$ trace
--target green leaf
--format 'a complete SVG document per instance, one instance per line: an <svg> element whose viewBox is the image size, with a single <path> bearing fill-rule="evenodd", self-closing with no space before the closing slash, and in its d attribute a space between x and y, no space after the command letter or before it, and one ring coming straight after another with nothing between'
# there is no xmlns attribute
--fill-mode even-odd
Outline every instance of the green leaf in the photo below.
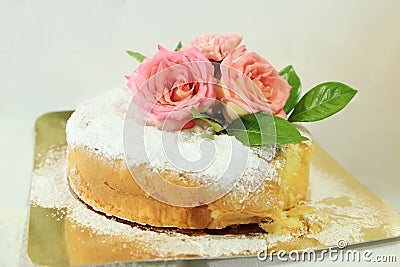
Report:
<svg viewBox="0 0 400 267"><path fill-rule="evenodd" d="M336 113L344 108L350 101L356 95L357 91L346 85L338 82L326 82L313 88L303 96L288 119L291 122L311 122L324 119Z"/></svg>
<svg viewBox="0 0 400 267"><path fill-rule="evenodd" d="M302 136L298 129L292 124L285 119L282 118L278 116L274 116L274 120L276 129L276 143L279 144L284 144L295 143L310 140L306 137Z"/></svg>
<svg viewBox="0 0 400 267"><path fill-rule="evenodd" d="M174 50L175 51L179 51L183 46L181 41L179 41L179 42Z"/></svg>
<svg viewBox="0 0 400 267"><path fill-rule="evenodd" d="M291 64L283 69L279 72L279 75L289 83L292 87L291 92L290 90L290 95L283 109L286 113L287 114L289 114L299 101L301 92L301 82L299 77Z"/></svg>
<svg viewBox="0 0 400 267"><path fill-rule="evenodd" d="M205 116L200 113L196 108L192 107L190 110L191 114L192 114L193 118L202 120L206 122L212 126L215 131L216 132L220 132L222 130L222 126L218 123L210 119L209 119Z"/></svg>
<svg viewBox="0 0 400 267"><path fill-rule="evenodd" d="M140 63L146 58L144 55L138 52L128 51L126 51L128 54L134 58Z"/></svg>
<svg viewBox="0 0 400 267"><path fill-rule="evenodd" d="M262 146L270 144L284 144L295 143L308 140L308 138L301 136L300 132L296 128L296 127L286 120L280 117L271 115L266 113L260 112L261 113L249 114L242 116L231 123L224 131L229 135L234 136L245 145L252 146Z"/></svg>

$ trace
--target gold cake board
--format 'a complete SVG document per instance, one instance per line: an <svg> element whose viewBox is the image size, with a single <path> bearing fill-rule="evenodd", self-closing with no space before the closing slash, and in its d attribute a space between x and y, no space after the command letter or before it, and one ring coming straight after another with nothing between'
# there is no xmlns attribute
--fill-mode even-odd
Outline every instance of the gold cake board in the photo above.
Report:
<svg viewBox="0 0 400 267"><path fill-rule="evenodd" d="M315 155L312 161L310 177L310 199L312 205L328 214L331 222L321 233L294 238L288 241L281 241L270 245L266 238L266 246L277 250L282 249L288 251L312 248L318 250L337 246L338 240L342 240L353 247L358 247L372 241L393 240L398 241L400 234L400 214L391 208L359 182L322 149L316 144ZM89 227L83 226L66 217L67 211L62 209L48 208L31 204L28 231L28 242L27 246L28 256L34 264L46 266L76 266L115 262L128 262L138 260L149 260L153 261L169 259L207 259L196 254L176 255L172 254L162 258L158 255L156 246L151 246L152 240L146 240L128 241L121 236L98 234ZM72 111L46 113L36 121L35 130L35 146L34 169L39 168L41 162L45 160L48 152L55 149L65 149L65 125ZM244 251L230 257L250 257L257 258L257 254L249 254ZM153 248L145 250L139 249L146 246ZM33 174L32 185L36 182ZM214 237L220 240L223 236Z"/></svg>

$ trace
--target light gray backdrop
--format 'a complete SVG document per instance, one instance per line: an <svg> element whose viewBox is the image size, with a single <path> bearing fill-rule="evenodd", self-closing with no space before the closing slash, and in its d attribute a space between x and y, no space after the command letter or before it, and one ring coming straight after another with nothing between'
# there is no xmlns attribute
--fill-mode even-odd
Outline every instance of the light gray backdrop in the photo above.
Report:
<svg viewBox="0 0 400 267"><path fill-rule="evenodd" d="M0 266L17 266L27 209L33 153L33 127L35 118L45 112L75 108L79 103L111 88L125 86L124 74L129 74L137 65L124 51L128 49L140 51L147 55L153 55L158 43L172 49L180 39L184 43L199 34L236 32L244 36L244 42L250 50L256 50L279 69L292 63L302 79L305 90L322 81L337 80L347 83L358 89L359 93L343 113L323 122L308 125L317 141L336 159L365 185L396 209L400 210L399 192L400 184L399 166L400 136L399 112L400 82L400 1L363 0L245 1L122 1L62 1L26 0L6 1L0 0L0 6L0 152L1 179L0 194ZM400 262L400 245L377 248L377 253L396 254Z"/></svg>

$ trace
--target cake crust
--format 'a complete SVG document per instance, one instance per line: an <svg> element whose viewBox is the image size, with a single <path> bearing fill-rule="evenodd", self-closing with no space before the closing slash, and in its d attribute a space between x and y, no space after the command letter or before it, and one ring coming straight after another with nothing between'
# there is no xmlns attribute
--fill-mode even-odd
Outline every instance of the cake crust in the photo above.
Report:
<svg viewBox="0 0 400 267"><path fill-rule="evenodd" d="M272 163L278 172L279 180L273 180L265 179L254 192L240 191L241 179L232 190L219 199L209 204L196 207L182 207L169 205L157 200L143 191L133 178L124 160L120 159L110 159L102 157L95 151L86 147L68 147L68 176L71 187L81 200L97 210L123 219L145 224L162 227L170 227L202 229L206 228L213 229L223 228L228 226L237 224L260 223L273 220L282 217L282 212L295 206L300 201L305 199L308 185L309 167L313 151L313 146L305 143L287 144L282 151L278 152ZM149 168L145 165L136 166L137 173L149 173ZM163 177L171 180L174 176L169 173ZM173 181L180 181L180 178Z"/></svg>

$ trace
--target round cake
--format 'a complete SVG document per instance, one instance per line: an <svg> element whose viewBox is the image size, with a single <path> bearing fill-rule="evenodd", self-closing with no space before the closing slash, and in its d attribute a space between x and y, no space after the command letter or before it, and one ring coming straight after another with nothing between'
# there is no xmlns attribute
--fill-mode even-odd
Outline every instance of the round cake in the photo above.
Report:
<svg viewBox="0 0 400 267"><path fill-rule="evenodd" d="M211 138L207 135L208 129L202 125L176 132L167 132L152 126L144 126L137 128L145 131L146 157L131 157L124 146L124 125L137 125L136 119L125 116L132 99L132 93L127 89L113 89L80 106L72 115L67 124L68 162L68 177L71 188L79 199L97 211L133 222L160 227L175 227L183 229L217 229L233 225L254 223L261 224L280 220L286 212L306 198L310 163L313 152L313 143L309 141L276 146L254 147L247 146L231 135L215 135ZM144 190L143 185L137 182L139 178L146 177L145 182L150 186L157 180L155 176L163 178L171 184L186 188L195 188L206 185L207 191L215 191L216 195L223 193L215 200L190 206L173 205L157 196L150 190ZM178 139L179 153L190 163L202 157L202 146L211 145L214 149L215 158L206 169L193 173L180 169L173 165L165 154L160 135L168 134L169 140ZM245 166L241 168L224 164L233 160L229 156L234 152L247 157ZM217 179L226 174L236 181L233 185ZM310 137L301 126L297 126L303 135Z"/></svg>

